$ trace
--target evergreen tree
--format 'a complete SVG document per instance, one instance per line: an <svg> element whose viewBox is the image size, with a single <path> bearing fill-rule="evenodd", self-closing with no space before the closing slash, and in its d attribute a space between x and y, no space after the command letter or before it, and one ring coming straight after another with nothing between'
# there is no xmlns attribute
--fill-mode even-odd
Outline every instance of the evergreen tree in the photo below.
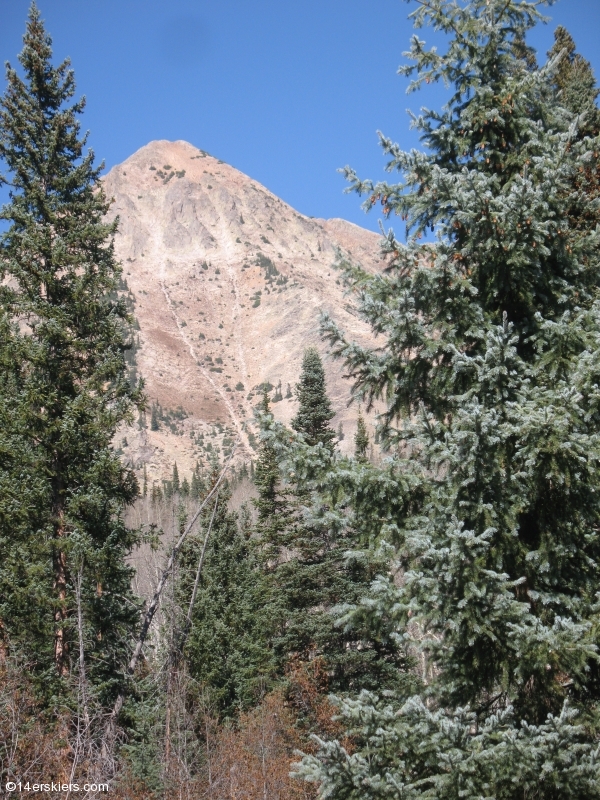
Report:
<svg viewBox="0 0 600 800"><path fill-rule="evenodd" d="M299 409L291 424L293 429L303 434L307 443L312 446L320 443L325 447L332 449L336 438L335 432L328 423L335 416L326 393L325 375L320 356L316 348L306 348L303 359L300 380L296 387L296 396L299 402Z"/></svg>
<svg viewBox="0 0 600 800"><path fill-rule="evenodd" d="M0 550L2 558L0 564L0 645L3 655L10 651L10 643L19 648L18 628L26 623L27 653L45 653L47 659L51 659L49 643L52 637L52 606L48 596L52 578L49 548L43 537L32 535L32 531L41 530L46 523L44 512L49 502L49 489L31 438L27 436L23 426L24 417L23 408L26 398L26 384L23 366L28 350L27 342L17 338L4 309L0 304L0 427L1 435L0 458ZM36 590L47 604L46 613L41 615L32 602ZM40 576L40 563L45 564L44 573Z"/></svg>
<svg viewBox="0 0 600 800"><path fill-rule="evenodd" d="M172 475L172 479L171 483L172 487L172 492L176 494L180 492L180 483L177 465L175 461L173 466Z"/></svg>
<svg viewBox="0 0 600 800"><path fill-rule="evenodd" d="M200 468L197 461L195 468L192 474L190 490L190 495L192 499L199 499L203 492L205 487L200 473Z"/></svg>
<svg viewBox="0 0 600 800"><path fill-rule="evenodd" d="M357 422L357 430L354 441L355 441L355 457L358 461L365 462L367 461L367 452L369 444L369 438L365 422L361 412L359 411Z"/></svg>
<svg viewBox="0 0 600 800"><path fill-rule="evenodd" d="M406 153L383 136L382 146L404 178L400 184L371 184L346 171L356 190L368 193L368 208L381 201L385 215L397 213L407 221L408 241L403 246L390 230L384 243L389 269L376 276L347 264L346 281L358 292L360 314L386 342L375 352L349 342L330 319L323 323L336 351L356 379L358 395L386 402L380 425L391 456L382 468L333 464L321 483L332 527L350 520L366 540L394 544L394 566L403 580L381 575L367 599L344 614L345 625L360 624L401 641L418 655L424 687L419 693L382 696L367 692L339 704L354 751L347 753L339 742L322 742L319 755L305 758L300 773L320 783L323 798L496 798L599 798L598 563L600 556L600 475L598 369L600 355L599 234L595 226L575 224L572 215L578 201L574 178L593 158L599 142L583 137L554 106L550 70L534 68L522 55L526 34L539 18L539 3L516 0L429 0L412 12L418 28L428 23L448 36L443 50L429 49L415 35L404 75L415 75L412 87L445 79L454 91L442 112L426 111L415 120L427 151ZM432 227L437 235L434 244L418 241ZM298 448L296 471L310 456Z"/></svg>
<svg viewBox="0 0 600 800"><path fill-rule="evenodd" d="M271 559L279 557L280 548L289 544L293 523L289 500L281 484L278 461L275 449L270 441L263 439L260 444L258 457L254 473L254 482L259 494L252 502L257 512L255 530L260 540L266 565ZM260 409L266 422L270 413L268 392L264 389Z"/></svg>
<svg viewBox="0 0 600 800"><path fill-rule="evenodd" d="M75 582L81 577L81 601L89 679L108 697L113 691L126 655L125 648L138 617L131 591L131 570L125 562L135 537L124 525L120 512L138 493L133 472L121 465L110 442L122 422L131 423L135 406L141 407L141 392L129 385L125 360L130 321L123 301L114 298L120 273L111 245L117 225L103 221L109 208L91 152L84 153L86 137L80 138L78 118L85 102L72 102L75 86L68 60L54 68L50 42L35 4L31 6L20 60L24 78L8 65L6 91L0 103L0 155L10 182L10 200L0 213L7 226L0 240L0 314L3 327L0 387L0 412L12 415L0 456L1 519L0 544L0 621L10 645L27 655L46 692L53 692L52 674L64 679L70 673L75 620Z"/></svg>
<svg viewBox="0 0 600 800"><path fill-rule="evenodd" d="M319 659L328 677L328 688L345 692L362 685L370 688L395 686L405 678L405 656L391 639L384 641L363 630L350 630L336 624L332 611L336 607L358 602L383 564L380 554L350 553L357 545L351 526L333 532L328 525L326 506L309 513L313 474L310 479L295 477L289 485L291 511L287 511L279 486L279 467L274 443L267 430L263 429L263 439L256 474L260 479L257 507L260 513L257 528L262 546L267 543L267 562L269 597L267 616L271 623L271 645L280 677L292 661L298 666ZM305 446L332 460L334 432L327 424L334 414L325 390L324 372L317 350L309 349L305 354L300 382L297 387L300 409L293 423ZM263 418L263 425L273 425L272 418ZM265 396L262 410L268 414L268 403Z"/></svg>
<svg viewBox="0 0 600 800"><path fill-rule="evenodd" d="M555 43L548 54L549 58L561 57L552 80L552 88L558 100L559 108L565 109L569 115L580 117L578 135L579 139L585 136L593 137L600 135L600 111L596 104L599 92L593 71L589 62L576 52L575 43L567 30L559 25L555 32ZM571 226L577 229L585 230L600 223L600 208L597 202L600 197L600 154L595 152L592 158L588 159L573 176L573 186L576 191L570 191L569 213Z"/></svg>
<svg viewBox="0 0 600 800"><path fill-rule="evenodd" d="M185 649L185 655L191 676L203 684L210 693L211 700L223 716L230 717L258 701L262 685L272 675L272 656L267 646L267 628L263 610L264 602L257 550L250 538L247 515L238 516L227 509L231 493L223 486L220 491L212 528L206 551L199 589L193 610L191 627ZM213 508L210 503L203 515L200 536L188 543L182 552L180 573L182 577L177 586L178 605L187 610L198 563L213 512ZM215 480L217 474L215 469L211 482Z"/></svg>
<svg viewBox="0 0 600 800"><path fill-rule="evenodd" d="M562 57L554 74L552 84L558 95L560 104L573 114L580 115L586 115L580 126L581 135L597 135L600 131L600 112L596 104L599 91L597 87L593 70L589 61L576 52L576 45L570 33L562 26L558 26L554 34L555 42L547 56L552 59L562 53Z"/></svg>
<svg viewBox="0 0 600 800"><path fill-rule="evenodd" d="M152 492L152 503L155 504L162 500L163 494L161 488L153 481Z"/></svg>

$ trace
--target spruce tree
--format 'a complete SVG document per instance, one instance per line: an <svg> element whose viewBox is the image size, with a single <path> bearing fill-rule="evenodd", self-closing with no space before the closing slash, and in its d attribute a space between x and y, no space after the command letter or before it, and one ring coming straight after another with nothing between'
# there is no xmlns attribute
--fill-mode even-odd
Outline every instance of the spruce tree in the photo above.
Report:
<svg viewBox="0 0 600 800"><path fill-rule="evenodd" d="M280 549L289 543L292 535L293 522L289 499L280 479L279 466L275 449L269 440L261 439L258 456L254 473L254 482L259 495L251 500L257 512L257 519L255 525L255 532L260 541L266 568L272 558L279 558ZM268 393L264 389L260 410L263 415L263 425L270 417L270 407Z"/></svg>
<svg viewBox="0 0 600 800"><path fill-rule="evenodd" d="M596 103L599 92L593 70L589 61L576 52L576 45L570 33L562 26L558 26L554 33L555 42L548 54L549 59L562 55L552 79L552 86L556 90L560 104L573 114L585 116L580 125L580 134L597 135L600 131L600 112Z"/></svg>
<svg viewBox="0 0 600 800"><path fill-rule="evenodd" d="M527 32L540 18L540 3L511 0L431 0L412 11L417 28L427 24L446 35L444 47L431 50L415 35L403 74L415 77L410 87L443 80L451 87L451 99L441 112L425 110L415 121L426 150L408 153L382 135L389 168L403 174L400 184L362 182L348 169L355 190L367 193L367 208L381 202L384 215L398 214L408 222L406 246L389 230L383 247L389 263L383 276L346 264L345 277L358 296L359 313L386 342L375 352L349 341L330 319L323 327L356 382L358 397L385 402L379 426L390 456L381 468L332 464L319 489L330 502L330 525L341 527L348 519L373 546L393 545L393 565L401 580L382 574L365 600L344 613L345 625L361 624L401 642L418 657L423 688L417 694L369 692L338 702L353 749L348 753L339 742L322 742L318 756L305 758L299 773L320 783L323 798L496 798L599 798L598 566L600 557L600 452L597 380L600 353L599 230L572 217L579 200L574 179L593 161L599 143L582 135L573 116L557 113L551 68L535 69L523 48ZM301 463L311 455L290 449L287 457ZM420 241L433 228L435 242Z"/></svg>
<svg viewBox="0 0 600 800"><path fill-rule="evenodd" d="M596 103L599 92L592 68L589 62L576 52L575 42L567 30L559 25L555 32L555 42L548 54L549 58L559 58L558 65L553 75L551 87L558 101L558 108L566 110L569 116L576 115L579 119L578 138L599 136L600 132L600 112ZM596 152L581 167L573 177L573 186L576 191L572 191L569 207L570 222L573 227L584 230L600 223L600 209L596 201L600 198L600 155Z"/></svg>
<svg viewBox="0 0 600 800"><path fill-rule="evenodd" d="M318 352L311 347L305 352L300 379L296 389L300 406L292 424L302 438L303 446L316 455L316 472L310 469L290 477L287 488L291 510L281 513L283 492L279 484L281 466L278 462L274 441L269 434L269 425L275 429L272 419L263 418L263 440L255 474L260 477L257 530L262 544L268 543L266 568L269 603L266 616L271 622L271 644L279 676L284 675L291 662L300 667L318 659L328 676L328 688L345 693L361 685L371 688L395 686L405 679L405 656L392 639L383 640L365 630L349 629L337 624L332 609L358 602L382 566L381 555L355 552L358 543L350 526L333 532L328 525L327 508L310 509L313 484L320 476L319 458L334 459L335 431L327 424L334 415L325 387L325 375ZM286 431L283 437L289 442L290 432ZM268 412L266 397L262 409Z"/></svg>
<svg viewBox="0 0 600 800"><path fill-rule="evenodd" d="M369 438L365 422L361 412L359 411L357 422L357 431L355 435L355 457L358 461L367 462L367 452L369 444Z"/></svg>
<svg viewBox="0 0 600 800"><path fill-rule="evenodd" d="M312 447L318 443L332 450L336 437L335 431L330 427L329 422L335 415L326 392L325 375L320 356L316 348L310 347L305 350L303 358L300 380L296 387L296 396L299 402L299 409L291 423L293 429L303 434L306 441Z"/></svg>
<svg viewBox="0 0 600 800"><path fill-rule="evenodd" d="M212 702L222 716L230 717L258 702L262 690L273 674L272 655L268 647L268 623L264 614L265 596L259 565L260 558L256 545L251 539L247 517L242 512L238 515L229 511L230 490L225 486L220 490L200 578L199 589L192 613L192 623L184 651L191 676L203 684L209 693ZM213 512L213 507L210 503L203 515L199 536L187 543L182 552L177 593L179 605L187 611L198 563ZM216 469L210 479L213 486L218 473Z"/></svg>
<svg viewBox="0 0 600 800"><path fill-rule="evenodd" d="M81 578L81 599L88 678L109 697L115 687L137 617L130 586L131 570L125 561L135 535L124 526L121 511L137 494L136 478L118 459L110 443L119 425L132 422L134 408L141 407L141 389L129 386L125 358L131 326L124 302L115 297L121 271L112 253L116 224L104 222L109 207L91 151L85 152L86 137L80 135L78 119L85 102L73 102L75 79L67 61L54 68L50 41L34 3L30 10L20 60L24 77L8 65L6 91L0 102L0 152L11 197L0 213L7 226L0 240L2 346L1 410L15 415L1 459L0 620L9 644L26 655L36 675L67 677L71 670L76 610L74 585ZM53 680L44 681L44 690L52 692ZM22 468L17 467L17 452L22 451Z"/></svg>

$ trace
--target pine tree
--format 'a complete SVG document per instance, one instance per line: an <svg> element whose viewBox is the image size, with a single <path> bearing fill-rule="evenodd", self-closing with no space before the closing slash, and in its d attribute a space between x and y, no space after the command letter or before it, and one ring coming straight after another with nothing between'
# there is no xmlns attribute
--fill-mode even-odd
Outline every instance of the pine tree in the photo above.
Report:
<svg viewBox="0 0 600 800"><path fill-rule="evenodd" d="M359 411L357 422L357 430L354 441L355 441L355 457L357 461L366 462L367 460L367 452L369 444L369 438L365 422L361 412Z"/></svg>
<svg viewBox="0 0 600 800"><path fill-rule="evenodd" d="M180 483L177 465L175 461L173 466L172 475L172 482L171 480L172 488L172 492L176 494L180 492Z"/></svg>
<svg viewBox="0 0 600 800"><path fill-rule="evenodd" d="M299 402L299 409L291 424L293 429L303 434L307 443L312 446L320 443L325 447L332 449L336 438L335 432L328 423L335 416L326 393L325 375L320 356L316 348L306 348L303 359L300 380L296 387L296 396Z"/></svg>
<svg viewBox="0 0 600 800"><path fill-rule="evenodd" d="M20 60L24 78L8 65L6 91L0 103L0 155L11 185L10 200L0 213L7 226L0 240L1 315L3 330L1 408L19 422L6 457L1 458L0 619L10 645L27 655L37 676L45 676L43 690L53 692L52 672L64 679L70 674L75 608L74 582L82 576L82 609L89 678L107 697L113 690L126 655L124 648L137 621L126 557L135 539L121 518L122 508L138 494L134 474L120 463L110 443L119 425L132 422L134 408L141 407L141 389L130 387L125 361L130 325L124 302L114 298L120 273L111 245L117 225L103 221L109 208L91 152L85 153L86 137L80 138L78 118L85 102L72 102L75 86L68 60L54 68L50 42L35 4L31 6ZM24 461L19 475L14 458L21 448Z"/></svg>
<svg viewBox="0 0 600 800"><path fill-rule="evenodd" d="M330 501L330 525L351 521L366 540L394 544L393 565L403 580L381 574L367 599L344 614L345 625L366 624L382 636L395 637L418 655L424 685L420 693L368 694L338 702L354 751L348 754L339 742L323 742L318 756L305 758L299 773L321 783L322 797L365 798L599 798L598 748L600 700L597 579L600 546L598 358L600 353L599 234L595 226L575 224L572 214L578 200L573 178L593 159L597 142L583 137L555 107L549 69L536 69L522 54L527 32L539 18L539 3L516 0L433 0L418 4L413 16L418 27L428 24L448 35L444 48L430 50L415 35L411 44L412 64L400 70L418 85L446 79L454 92L443 111L425 111L416 121L427 151L406 153L384 136L381 143L403 182L373 184L346 170L356 190L368 193L367 208L381 202L385 216L395 212L407 221L408 244L402 245L390 230L386 238L387 272L376 276L347 264L346 281L358 293L360 314L385 341L376 352L349 342L330 319L324 328L355 380L358 396L386 402L380 422L390 459L382 466L333 464L320 489ZM421 244L422 235L433 227L437 241Z"/></svg>

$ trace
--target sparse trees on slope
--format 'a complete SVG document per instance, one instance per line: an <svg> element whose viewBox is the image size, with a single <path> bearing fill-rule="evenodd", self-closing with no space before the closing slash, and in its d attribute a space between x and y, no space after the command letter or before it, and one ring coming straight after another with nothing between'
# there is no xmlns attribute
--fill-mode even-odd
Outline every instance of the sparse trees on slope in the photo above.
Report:
<svg viewBox="0 0 600 800"><path fill-rule="evenodd" d="M117 225L103 221L108 208L90 152L84 153L86 138L80 138L78 117L84 106L83 101L73 103L74 77L67 61L54 68L50 42L35 4L31 7L20 60L24 77L7 67L7 88L0 104L0 154L12 192L0 215L8 225L0 241L1 308L3 329L0 389L2 410L15 416L0 459L2 524L0 535L0 618L10 644L27 655L38 673L67 677L72 667L71 651L74 634L75 582L80 572L89 679L110 695L124 659L124 647L138 618L130 587L131 571L124 560L133 543L133 533L125 528L120 512L138 493L133 473L121 465L110 444L119 424L131 421L133 411L141 402L140 389L129 386L125 361L129 321L124 303L113 299L121 271L114 259L112 241ZM18 448L26 455L19 470L15 459ZM51 679L44 687L51 692Z"/></svg>
<svg viewBox="0 0 600 800"><path fill-rule="evenodd" d="M430 50L415 35L411 47L413 85L446 79L454 92L442 113L425 111L416 121L428 152L405 152L383 136L381 144L404 181L374 185L346 171L356 190L368 193L368 208L380 201L385 215L395 213L407 220L409 235L406 247L390 231L384 244L389 270L376 276L347 265L346 280L357 293L360 313L387 342L374 352L347 341L331 320L324 327L356 381L359 396L387 404L380 424L392 458L381 470L334 466L322 480L322 495L338 501L329 513L332 526L349 519L374 541L393 543L401 582L382 575L367 600L345 613L346 625L360 624L401 640L418 655L424 687L417 695L367 693L339 702L355 749L349 754L337 742L323 742L318 758L305 758L300 773L321 783L322 797L340 798L497 798L599 798L598 572L600 556L600 408L597 381L600 362L599 239L595 226L578 224L571 214L579 201L574 179L594 157L599 144L570 129L572 117L557 114L550 101L552 73L524 62L520 55L527 31L538 21L541 3L512 0L430 0L412 12L417 26L428 24L448 35L444 50ZM433 227L438 241L421 245L419 238Z"/></svg>

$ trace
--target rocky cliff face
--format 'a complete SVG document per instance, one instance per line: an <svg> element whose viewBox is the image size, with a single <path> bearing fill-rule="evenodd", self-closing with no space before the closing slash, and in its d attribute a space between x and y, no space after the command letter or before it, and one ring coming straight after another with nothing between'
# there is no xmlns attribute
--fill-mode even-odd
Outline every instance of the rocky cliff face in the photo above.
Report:
<svg viewBox="0 0 600 800"><path fill-rule="evenodd" d="M105 176L105 189L114 200L111 213L120 219L116 248L133 301L138 328L137 371L146 380L146 392L159 430L151 430L151 410L146 414L146 427L138 425L123 434L122 451L141 470L145 464L150 481L170 476L175 461L182 476L190 473L196 461L206 462L212 451L226 452L237 435L241 437L239 459L247 461L255 457L254 407L260 399L260 384L271 384L274 416L288 423L297 407L289 391L297 381L304 347L314 345L323 353L330 397L338 414L332 424L343 427L342 449L351 450L357 410L347 406L350 385L342 376L342 366L330 359L317 331L320 312L329 311L354 338L367 342L371 334L353 314L333 266L339 251L369 268L378 269L378 236L342 220L310 219L298 213L251 178L185 142L155 141L144 147Z"/></svg>

